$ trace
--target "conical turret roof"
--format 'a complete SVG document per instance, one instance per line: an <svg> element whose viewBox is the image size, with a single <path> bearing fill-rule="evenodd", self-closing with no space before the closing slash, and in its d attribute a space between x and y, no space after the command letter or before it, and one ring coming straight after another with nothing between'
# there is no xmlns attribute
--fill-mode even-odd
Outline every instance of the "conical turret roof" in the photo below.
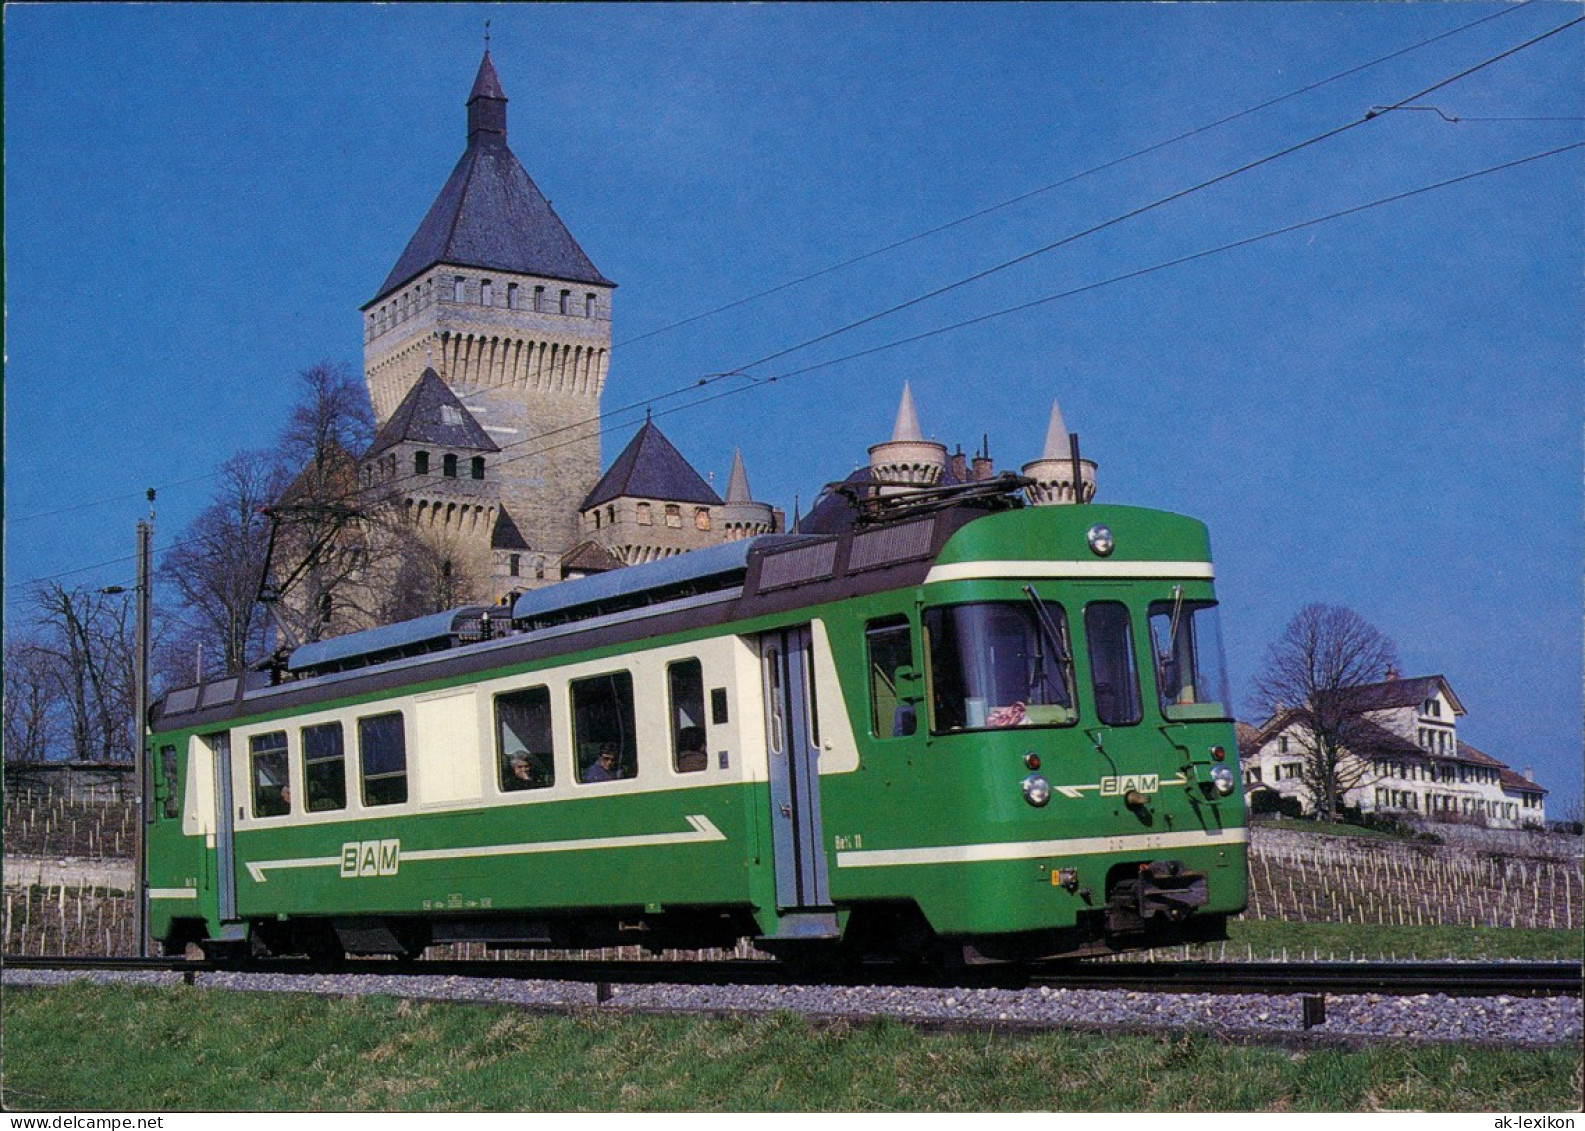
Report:
<svg viewBox="0 0 1585 1131"><path fill-rule="evenodd" d="M730 472L725 502L729 504L749 503L753 501L741 455L740 449L735 449L733 462Z"/></svg>

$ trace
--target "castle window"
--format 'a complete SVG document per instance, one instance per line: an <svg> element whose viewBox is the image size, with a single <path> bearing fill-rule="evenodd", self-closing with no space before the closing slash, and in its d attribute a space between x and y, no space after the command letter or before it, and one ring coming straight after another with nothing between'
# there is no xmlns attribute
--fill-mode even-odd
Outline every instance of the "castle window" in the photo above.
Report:
<svg viewBox="0 0 1585 1131"><path fill-rule="evenodd" d="M700 531L707 531L711 529L711 521L708 509L702 507L696 509L694 516L694 524L696 529Z"/></svg>
<svg viewBox="0 0 1585 1131"><path fill-rule="evenodd" d="M517 309L519 300L518 295L519 284L510 281L507 285L507 302L506 304L508 309Z"/></svg>
<svg viewBox="0 0 1585 1131"><path fill-rule="evenodd" d="M560 293L560 313L564 315L569 314L570 290L562 290Z"/></svg>
<svg viewBox="0 0 1585 1131"><path fill-rule="evenodd" d="M448 453L443 456L443 476L447 478L456 478L458 473L458 457L454 454Z"/></svg>
<svg viewBox="0 0 1585 1131"><path fill-rule="evenodd" d="M601 514L597 507L593 512L594 528L597 532L601 527Z"/></svg>
<svg viewBox="0 0 1585 1131"><path fill-rule="evenodd" d="M517 578L520 574L520 555L512 553L509 557L509 575Z"/></svg>
<svg viewBox="0 0 1585 1131"><path fill-rule="evenodd" d="M543 558L536 558L535 567L535 573L536 579L545 579L545 562Z"/></svg>
<svg viewBox="0 0 1585 1131"><path fill-rule="evenodd" d="M483 456L476 456L471 458L471 478L475 480L483 480L485 477L485 460Z"/></svg>
<svg viewBox="0 0 1585 1131"><path fill-rule="evenodd" d="M641 525L652 525L653 523L651 503L645 502L639 502L636 507L637 523Z"/></svg>
<svg viewBox="0 0 1585 1131"><path fill-rule="evenodd" d="M482 305L488 306L492 305L493 295L493 285L491 280L486 279L481 281L481 296L480 301Z"/></svg>
<svg viewBox="0 0 1585 1131"><path fill-rule="evenodd" d="M536 285L534 289L534 303L533 308L534 312L540 312L543 308L542 303L545 287L542 285Z"/></svg>
<svg viewBox="0 0 1585 1131"><path fill-rule="evenodd" d="M679 505L675 504L667 504L665 507L665 526L673 528L680 528L682 524L681 521L681 509Z"/></svg>
<svg viewBox="0 0 1585 1131"><path fill-rule="evenodd" d="M587 293L585 297L586 301L585 317L594 318L595 310L596 296L592 293Z"/></svg>
<svg viewBox="0 0 1585 1131"><path fill-rule="evenodd" d="M459 303L464 302L464 294L465 278L461 276L454 276L453 301Z"/></svg>
<svg viewBox="0 0 1585 1131"><path fill-rule="evenodd" d="M429 474L429 453L426 451L418 451L414 453L414 463L413 468L415 476L423 476Z"/></svg>

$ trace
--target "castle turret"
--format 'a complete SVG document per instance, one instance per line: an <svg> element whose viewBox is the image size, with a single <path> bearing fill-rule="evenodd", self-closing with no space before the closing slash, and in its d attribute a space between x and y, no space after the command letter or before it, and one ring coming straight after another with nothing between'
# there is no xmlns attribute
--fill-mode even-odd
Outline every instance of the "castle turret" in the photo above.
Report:
<svg viewBox="0 0 1585 1131"><path fill-rule="evenodd" d="M1093 501L1096 487L1096 462L1080 458L1075 461L1073 440L1068 432L1057 403L1054 399L1042 457L1023 466L1022 471L1025 476L1035 480L1035 484L1025 490L1030 502L1036 505L1068 504ZM1076 481L1082 493L1075 491Z"/></svg>
<svg viewBox="0 0 1585 1131"><path fill-rule="evenodd" d="M776 527L775 511L769 504L753 501L740 451L735 449L723 510L723 535L725 540L734 540L773 532Z"/></svg>
<svg viewBox="0 0 1585 1131"><path fill-rule="evenodd" d="M906 490L932 487L940 482L947 466L946 445L923 439L909 384L905 382L891 441L869 447L870 469L883 494L893 494Z"/></svg>

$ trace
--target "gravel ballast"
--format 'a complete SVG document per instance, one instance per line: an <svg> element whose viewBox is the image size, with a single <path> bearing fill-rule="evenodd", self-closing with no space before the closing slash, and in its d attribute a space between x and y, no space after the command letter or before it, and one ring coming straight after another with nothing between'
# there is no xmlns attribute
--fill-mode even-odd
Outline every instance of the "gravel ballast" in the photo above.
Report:
<svg viewBox="0 0 1585 1131"><path fill-rule="evenodd" d="M911 1023L981 1025L1005 1021L1011 1027L1091 1029L1187 1030L1252 1036L1478 1042L1511 1045L1579 1044L1582 1033L1582 1005L1580 997L1518 997L1454 998L1443 995L1326 995L1324 1023L1306 1031L1300 995L1169 994L1137 991L1042 988L1021 990L862 986L744 986L614 985L605 1007L639 1011L785 1012L858 1019L889 1017ZM381 994L410 999L472 1001L551 1009L596 1005L596 986L585 983L426 975L309 975L205 973L196 977L196 986L209 989L346 995ZM5 970L5 986L56 985L75 980L155 985L180 985L183 975L145 972L73 972Z"/></svg>

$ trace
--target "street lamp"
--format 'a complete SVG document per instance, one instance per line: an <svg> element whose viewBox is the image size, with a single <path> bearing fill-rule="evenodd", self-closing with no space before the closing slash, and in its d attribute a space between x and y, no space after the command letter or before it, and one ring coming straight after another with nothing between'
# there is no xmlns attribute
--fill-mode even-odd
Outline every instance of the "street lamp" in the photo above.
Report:
<svg viewBox="0 0 1585 1131"><path fill-rule="evenodd" d="M146 493L150 508L148 519L137 523L138 555L138 581L134 589L136 600L135 698L133 735L134 789L138 819L135 823L134 856L136 897L134 926L138 957L147 957L147 905L146 828L152 814L148 793L147 752L146 746L149 700L151 546L156 490L150 487ZM124 586L109 586L100 591L106 594L119 594L127 592Z"/></svg>

